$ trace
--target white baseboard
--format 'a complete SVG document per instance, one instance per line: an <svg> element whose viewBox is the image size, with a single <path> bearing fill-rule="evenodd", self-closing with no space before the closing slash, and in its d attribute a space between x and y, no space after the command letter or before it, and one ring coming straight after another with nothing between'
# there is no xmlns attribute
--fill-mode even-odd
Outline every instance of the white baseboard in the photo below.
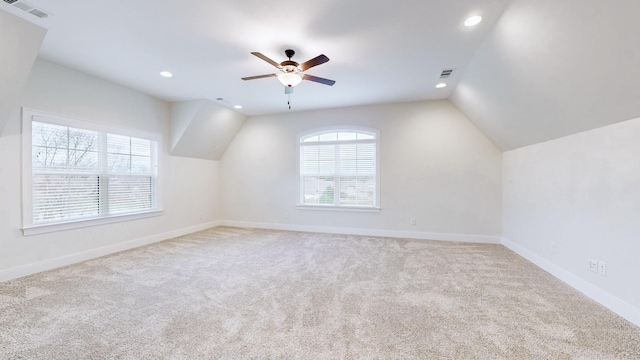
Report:
<svg viewBox="0 0 640 360"><path fill-rule="evenodd" d="M574 274L515 243L503 237L502 244L519 255L530 261L539 267L582 293L597 302L629 321L635 325L640 327L640 310L611 294L594 285Z"/></svg>
<svg viewBox="0 0 640 360"><path fill-rule="evenodd" d="M0 282L22 277L88 260L146 245L214 227L220 226L219 220L205 223L150 236L94 249L47 260L0 271Z"/></svg>
<svg viewBox="0 0 640 360"><path fill-rule="evenodd" d="M437 233L414 231L374 229L351 228L324 226L299 225L293 224L251 222L241 221L221 220L219 225L226 226L280 230L297 231L321 233L343 234L354 235L374 236L400 238L406 238L426 240L433 240L459 242L482 243L501 244L501 236L496 236L465 234Z"/></svg>

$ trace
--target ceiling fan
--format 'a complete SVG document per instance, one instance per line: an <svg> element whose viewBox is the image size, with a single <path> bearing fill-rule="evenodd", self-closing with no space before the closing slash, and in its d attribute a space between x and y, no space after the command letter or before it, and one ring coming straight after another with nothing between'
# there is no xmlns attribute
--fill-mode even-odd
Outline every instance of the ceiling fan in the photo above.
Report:
<svg viewBox="0 0 640 360"><path fill-rule="evenodd" d="M295 51L290 49L285 50L285 54L289 59L282 62L278 63L262 54L258 52L252 52L252 54L277 68L280 72L272 74L261 75L241 78L244 80L251 80L272 77L277 77L280 82L285 86L285 94L291 94L293 91L293 87L297 85L303 80L307 80L331 86L335 84L334 80L327 79L303 73L304 71L321 64L328 62L329 58L323 54L320 55L301 64L300 64L290 59L295 55Z"/></svg>

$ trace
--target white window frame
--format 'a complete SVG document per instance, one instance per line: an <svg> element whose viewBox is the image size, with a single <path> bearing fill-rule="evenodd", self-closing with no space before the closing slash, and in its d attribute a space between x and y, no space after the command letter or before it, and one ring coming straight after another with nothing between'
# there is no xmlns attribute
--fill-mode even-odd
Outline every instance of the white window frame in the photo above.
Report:
<svg viewBox="0 0 640 360"><path fill-rule="evenodd" d="M325 211L362 212L376 213L381 211L380 185L380 132L378 129L358 126L346 126L336 126L317 128L306 131L297 135L296 142L296 147L297 187L297 201L296 208L302 210ZM334 205L328 205L304 204L302 200L303 194L301 180L301 139L313 135L319 135L338 132L362 132L375 134L376 160L376 167L375 182L376 184L374 206L342 205L334 201ZM326 141L316 143L329 145L334 144L356 144L363 141L353 140L341 140L336 141Z"/></svg>
<svg viewBox="0 0 640 360"><path fill-rule="evenodd" d="M162 152L162 136L159 134L115 126L83 119L79 119L28 108L22 108L22 231L24 236L79 228L152 217L162 215L162 176L161 172ZM32 175L32 121L37 121L57 125L139 138L155 141L157 145L156 164L156 173L153 185L153 209L120 214L101 214L95 217L68 220L59 222L40 224L34 224L33 220Z"/></svg>

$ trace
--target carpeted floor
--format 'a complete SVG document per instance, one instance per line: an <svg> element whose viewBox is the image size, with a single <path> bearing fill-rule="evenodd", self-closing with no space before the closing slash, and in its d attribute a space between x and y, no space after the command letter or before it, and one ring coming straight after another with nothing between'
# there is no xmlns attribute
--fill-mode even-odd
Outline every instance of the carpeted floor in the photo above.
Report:
<svg viewBox="0 0 640 360"><path fill-rule="evenodd" d="M470 244L401 239L230 228L220 227L83 263L0 284L0 359L503 359L640 359L640 329L579 293L500 245Z"/></svg>

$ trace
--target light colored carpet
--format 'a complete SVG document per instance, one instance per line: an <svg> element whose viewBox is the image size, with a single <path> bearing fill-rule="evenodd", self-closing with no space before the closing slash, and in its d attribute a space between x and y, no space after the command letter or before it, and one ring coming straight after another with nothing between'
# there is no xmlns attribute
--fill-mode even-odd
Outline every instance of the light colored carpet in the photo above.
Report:
<svg viewBox="0 0 640 360"><path fill-rule="evenodd" d="M500 245L469 244L356 236L228 228L217 228L75 265L0 284L0 359L445 359L595 359L640 358L640 330Z"/></svg>

